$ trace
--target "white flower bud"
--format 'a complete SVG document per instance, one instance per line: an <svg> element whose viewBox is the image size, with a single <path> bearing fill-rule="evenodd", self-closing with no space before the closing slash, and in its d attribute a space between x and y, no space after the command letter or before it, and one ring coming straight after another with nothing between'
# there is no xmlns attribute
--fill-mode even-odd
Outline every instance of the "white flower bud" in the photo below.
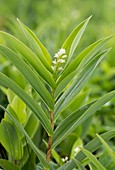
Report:
<svg viewBox="0 0 115 170"><path fill-rule="evenodd" d="M66 56L68 55L63 55L62 57L63 59L68 57Z"/></svg>
<svg viewBox="0 0 115 170"><path fill-rule="evenodd" d="M59 58L58 63L65 63L65 60L61 59L60 60Z"/></svg>
<svg viewBox="0 0 115 170"><path fill-rule="evenodd" d="M55 70L56 67L55 66L51 66L52 70Z"/></svg>
<svg viewBox="0 0 115 170"><path fill-rule="evenodd" d="M54 61L51 62L55 65L57 64L56 60L55 59Z"/></svg>
<svg viewBox="0 0 115 170"><path fill-rule="evenodd" d="M59 66L58 71L62 71L63 69L64 68L60 67Z"/></svg>
<svg viewBox="0 0 115 170"><path fill-rule="evenodd" d="M57 58L59 57L58 53L56 53L54 57Z"/></svg>
<svg viewBox="0 0 115 170"><path fill-rule="evenodd" d="M64 50L63 48L59 50L58 55L60 56L66 53L65 48Z"/></svg>

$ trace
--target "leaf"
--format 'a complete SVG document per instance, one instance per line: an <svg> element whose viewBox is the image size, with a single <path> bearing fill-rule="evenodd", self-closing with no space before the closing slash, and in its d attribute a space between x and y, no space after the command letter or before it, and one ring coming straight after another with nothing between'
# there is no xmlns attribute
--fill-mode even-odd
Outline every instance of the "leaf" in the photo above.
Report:
<svg viewBox="0 0 115 170"><path fill-rule="evenodd" d="M45 129L51 136L53 132L52 133L52 128L50 122L48 118L42 109L37 102L38 101L36 101L31 97L18 85L12 80L6 76L2 73L0 73L0 85L5 86L11 89L16 95L20 97L23 101L31 110L37 117L38 118Z"/></svg>
<svg viewBox="0 0 115 170"><path fill-rule="evenodd" d="M53 137L53 144L52 148L56 147L63 139L64 141L64 138L68 136L71 132L85 121L91 116L106 103L111 100L111 99L115 97L115 91L113 91L109 93L100 98L95 102L91 105L91 104L85 106L75 112L72 113L60 123L56 129L55 129Z"/></svg>
<svg viewBox="0 0 115 170"><path fill-rule="evenodd" d="M57 118L61 111L62 112L65 108L66 107L72 103L76 96L84 86L87 81L88 81L92 74L95 69L100 62L105 56L109 51L110 50L107 50L103 52L96 56L92 61L87 64L84 68L78 75L78 76L75 77L71 85L70 86L64 93L60 98L55 105L55 111L54 109L55 115L55 119Z"/></svg>
<svg viewBox="0 0 115 170"><path fill-rule="evenodd" d="M98 138L99 137L95 137L94 139L89 142L87 142L89 143L85 145L84 148L90 151L91 152L93 152L97 150L102 144ZM111 138L115 136L115 130L111 130L111 131L104 133L101 135L100 135L105 141L109 141ZM76 168L76 165L73 160L71 160L64 165L65 170L72 170L75 166ZM81 161L87 156L84 155L82 151L80 151L75 157L75 159L79 160L77 161ZM63 166L62 165L59 169L58 167L58 170L63 170Z"/></svg>
<svg viewBox="0 0 115 170"><path fill-rule="evenodd" d="M23 124L25 123L27 117L25 116L27 116L26 113L26 106L24 102L17 96L15 96L12 102L11 104L10 102L10 105L13 109L17 115L20 123Z"/></svg>
<svg viewBox="0 0 115 170"><path fill-rule="evenodd" d="M58 84L67 76L76 70L77 73L78 71L78 70L83 69L84 65L86 65L86 63L88 63L95 55L102 47L108 40L114 36L113 34L112 36L106 37L95 42L82 51L79 55L77 55L73 61L66 67L68 68L65 68L61 76L58 81ZM78 68L79 65L79 69Z"/></svg>
<svg viewBox="0 0 115 170"><path fill-rule="evenodd" d="M51 73L48 71L39 58L35 55L31 49L30 49L23 43L19 40L13 36L7 33L0 31L0 36L2 36L8 43L11 49L13 49L13 51L15 51L21 54L22 57L27 60L27 61L38 73L52 88L55 88L56 84Z"/></svg>
<svg viewBox="0 0 115 170"><path fill-rule="evenodd" d="M77 127L76 123L78 119L79 121L80 115L81 117L83 113L90 107L92 103L89 104L84 106L77 110L78 111L73 112L62 121L57 127L54 132L53 138L53 142L52 149L56 147L63 139L64 141L64 137L65 138Z"/></svg>
<svg viewBox="0 0 115 170"><path fill-rule="evenodd" d="M64 48L65 49L68 56L68 60L67 63L70 61L75 50L76 49L79 42L84 32L89 21L91 17L90 15L90 17L77 26L72 32L66 40L62 46L62 48Z"/></svg>
<svg viewBox="0 0 115 170"><path fill-rule="evenodd" d="M82 148L81 149L82 151L88 158L95 166L98 170L106 170L102 165L91 152L86 149Z"/></svg>
<svg viewBox="0 0 115 170"><path fill-rule="evenodd" d="M22 169L18 166L13 164L7 160L1 159L0 160L0 166L5 170L20 170Z"/></svg>
<svg viewBox="0 0 115 170"><path fill-rule="evenodd" d="M86 170L83 166L78 160L73 158L73 160L79 169L80 170Z"/></svg>
<svg viewBox="0 0 115 170"><path fill-rule="evenodd" d="M103 145L109 155L112 159L115 164L115 152L114 154L112 150L108 145L100 135L96 134L99 139Z"/></svg>
<svg viewBox="0 0 115 170"><path fill-rule="evenodd" d="M34 33L25 25L18 19L17 20L19 23L25 35L25 36L30 44L32 50L34 51L41 61L50 72L52 72L51 65L52 62L51 57L46 49L38 39Z"/></svg>
<svg viewBox="0 0 115 170"><path fill-rule="evenodd" d="M0 104L0 106L3 110L7 112L7 113L11 119L21 132L26 138L30 146L35 153L38 158L44 167L49 168L49 165L47 161L46 162L46 157L44 153L36 147L36 146L30 138L24 129L14 117L2 106Z"/></svg>
<svg viewBox="0 0 115 170"><path fill-rule="evenodd" d="M71 149L70 159L71 159L75 157L75 155L77 155L80 150L80 148L78 148L83 146L83 140L79 137L78 136L77 141L76 139Z"/></svg>
<svg viewBox="0 0 115 170"><path fill-rule="evenodd" d="M39 124L39 120L35 118L37 117L35 115L31 113L31 114L24 128L27 133L31 139L33 138L38 128Z"/></svg>
<svg viewBox="0 0 115 170"><path fill-rule="evenodd" d="M80 108L80 107L86 99L87 95L87 92L83 92L81 93L77 96L75 98L72 103L68 106L61 112L61 116L65 118L66 117L71 113L75 111Z"/></svg>
<svg viewBox="0 0 115 170"><path fill-rule="evenodd" d="M18 68L16 69L19 69L22 74L32 86L39 94L41 97L49 107L49 108L53 108L53 98L52 100L51 96L46 88L42 82L40 78L31 68L21 57L8 48L2 45L0 45L0 49L3 54Z"/></svg>
<svg viewBox="0 0 115 170"><path fill-rule="evenodd" d="M23 154L23 149L20 137L19 136L17 133L17 132L14 126L8 122L3 119L0 125L0 142L7 151L11 157L12 156L15 160L18 160L22 158Z"/></svg>

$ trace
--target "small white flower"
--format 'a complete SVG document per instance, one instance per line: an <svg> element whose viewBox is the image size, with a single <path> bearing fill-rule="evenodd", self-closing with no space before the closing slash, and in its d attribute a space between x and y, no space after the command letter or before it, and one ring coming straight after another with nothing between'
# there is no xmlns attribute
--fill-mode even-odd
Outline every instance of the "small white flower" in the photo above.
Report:
<svg viewBox="0 0 115 170"><path fill-rule="evenodd" d="M60 67L59 66L58 71L62 71L63 69L64 68Z"/></svg>
<svg viewBox="0 0 115 170"><path fill-rule="evenodd" d="M58 53L56 53L54 57L57 58L59 57Z"/></svg>
<svg viewBox="0 0 115 170"><path fill-rule="evenodd" d="M55 70L56 67L55 66L51 66L52 70Z"/></svg>
<svg viewBox="0 0 115 170"><path fill-rule="evenodd" d="M52 61L52 62L54 65L57 64L56 60Z"/></svg>
<svg viewBox="0 0 115 170"><path fill-rule="evenodd" d="M65 63L65 60L61 59L59 59L58 62L61 63Z"/></svg>
<svg viewBox="0 0 115 170"><path fill-rule="evenodd" d="M61 48L58 53L59 57L60 56L66 53L65 49Z"/></svg>
<svg viewBox="0 0 115 170"><path fill-rule="evenodd" d="M62 161L65 162L65 160L66 159L62 158Z"/></svg>
<svg viewBox="0 0 115 170"><path fill-rule="evenodd" d="M76 152L78 152L80 150L79 147L77 147L73 150Z"/></svg>
<svg viewBox="0 0 115 170"><path fill-rule="evenodd" d="M62 161L65 162L69 159L68 158L67 156L64 158L62 158Z"/></svg>
<svg viewBox="0 0 115 170"><path fill-rule="evenodd" d="M67 155L65 158L65 161L69 160L68 159Z"/></svg>
<svg viewBox="0 0 115 170"><path fill-rule="evenodd" d="M68 57L66 56L68 55L63 55L62 57L63 59Z"/></svg>

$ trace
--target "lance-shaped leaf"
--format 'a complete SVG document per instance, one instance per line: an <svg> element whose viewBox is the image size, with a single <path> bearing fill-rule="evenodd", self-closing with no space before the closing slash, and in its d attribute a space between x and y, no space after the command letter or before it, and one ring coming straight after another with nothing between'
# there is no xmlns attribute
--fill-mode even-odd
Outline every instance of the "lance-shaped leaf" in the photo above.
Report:
<svg viewBox="0 0 115 170"><path fill-rule="evenodd" d="M76 96L84 86L87 81L88 81L91 76L93 72L97 66L105 56L110 50L107 50L98 55L87 64L84 68L73 81L69 88L67 88L67 89L57 102L55 106L55 118L57 118L57 117L62 110L66 108L63 107L66 107L71 104Z"/></svg>
<svg viewBox="0 0 115 170"><path fill-rule="evenodd" d="M76 70L77 73L78 71L77 67L79 66L79 71L81 68L82 70L85 64L86 66L86 63L92 59L95 55L103 46L108 40L114 36L115 35L107 37L106 37L95 42L82 51L80 54L75 57L75 58L67 67L63 72L61 76L58 81L58 84L67 76ZM79 65L80 63L80 67Z"/></svg>
<svg viewBox="0 0 115 170"><path fill-rule="evenodd" d="M30 49L23 43L19 40L13 36L7 33L0 31L0 37L2 36L6 41L7 43L8 41L8 46L15 51L21 54L22 57L27 60L27 61L38 73L52 88L55 88L56 85L52 75L46 68L41 61L34 53L31 49Z"/></svg>
<svg viewBox="0 0 115 170"><path fill-rule="evenodd" d="M11 156L16 160L20 160L22 158L23 154L23 148L20 136L18 134L15 127L10 123L7 121L5 121L4 118L0 124L0 142L4 148L5 148L10 156Z"/></svg>
<svg viewBox="0 0 115 170"><path fill-rule="evenodd" d="M92 153L86 149L82 148L81 149L82 151L87 157L95 166L98 170L106 170L102 165Z"/></svg>
<svg viewBox="0 0 115 170"><path fill-rule="evenodd" d="M106 103L111 100L111 99L115 97L115 91L113 91L109 93L98 99L95 103L90 106L90 108L88 105L86 108L84 107L80 109L82 110L78 110L77 112L72 113L61 122L58 126L54 132L53 139L53 144L52 148L56 147L64 138L68 136L71 132L85 121L91 116ZM89 107L88 110L87 107Z"/></svg>
<svg viewBox="0 0 115 170"><path fill-rule="evenodd" d="M97 134L97 136L103 145L107 152L109 154L115 164L115 154L105 141L101 136Z"/></svg>
<svg viewBox="0 0 115 170"><path fill-rule="evenodd" d="M83 105L83 103L86 99L87 95L87 92L82 92L81 94L77 95L72 103L67 107L66 107L65 111L64 109L62 113L61 111L62 118L63 116L66 117L71 113L75 111L80 108L81 105Z"/></svg>
<svg viewBox="0 0 115 170"><path fill-rule="evenodd" d="M19 123L12 115L13 114L9 114L11 113L7 111L4 107L0 105L1 108L8 114L11 119L21 132L26 138L28 143L29 143L30 146L33 150L38 158L41 162L44 167L49 168L49 165L47 161L46 162L46 157L44 153L36 147L36 146L30 138L24 129Z"/></svg>
<svg viewBox="0 0 115 170"><path fill-rule="evenodd" d="M42 62L47 69L52 72L51 65L52 61L50 56L47 50L46 49L39 40L33 32L25 25L18 19L17 19L25 35L25 36L30 44L31 49L33 50Z"/></svg>
<svg viewBox="0 0 115 170"><path fill-rule="evenodd" d="M73 160L76 164L79 169L80 170L86 170L83 166L77 159L73 158Z"/></svg>
<svg viewBox="0 0 115 170"><path fill-rule="evenodd" d="M11 61L22 74L32 86L39 94L40 95L42 100L46 102L45 103L49 106L48 107L52 109L53 107L53 99L52 99L50 94L44 85L41 81L41 80L35 71L33 71L31 67L18 55L7 47L6 47L2 45L0 45L0 51Z"/></svg>
<svg viewBox="0 0 115 170"><path fill-rule="evenodd" d="M76 128L76 123L77 121L87 109L91 106L92 102L91 103L82 107L76 111L75 111L65 118L57 127L54 132L53 139L53 143L52 148L54 148L65 138ZM63 124L64 123L66 124Z"/></svg>
<svg viewBox="0 0 115 170"><path fill-rule="evenodd" d="M4 159L0 159L0 167L1 167L5 170L21 170L21 168L19 166L15 165L9 161Z"/></svg>
<svg viewBox="0 0 115 170"><path fill-rule="evenodd" d="M84 21L75 28L66 40L62 46L62 49L63 47L66 51L68 57L67 62L68 63L71 59L74 52L77 47L80 40L84 32L89 21L91 17L90 17Z"/></svg>
<svg viewBox="0 0 115 170"><path fill-rule="evenodd" d="M0 85L5 86L11 89L16 95L20 97L23 101L32 111L38 118L45 129L51 136L53 132L52 133L52 128L50 122L48 118L42 109L36 101L32 98L18 85L12 80L6 76L2 73L0 73Z"/></svg>
<svg viewBox="0 0 115 170"><path fill-rule="evenodd" d="M84 146L84 148L90 151L91 152L93 152L97 150L102 144L98 138L99 137L95 137L94 139L89 142L89 143ZM57 169L60 170L64 170L62 169L67 170L72 170L75 166L76 168L76 165L74 161L72 160L69 161L64 165ZM104 133L100 135L106 142L108 141L115 136L115 130L111 130L111 131ZM81 151L75 156L75 160L76 158L79 162L86 158L85 154Z"/></svg>

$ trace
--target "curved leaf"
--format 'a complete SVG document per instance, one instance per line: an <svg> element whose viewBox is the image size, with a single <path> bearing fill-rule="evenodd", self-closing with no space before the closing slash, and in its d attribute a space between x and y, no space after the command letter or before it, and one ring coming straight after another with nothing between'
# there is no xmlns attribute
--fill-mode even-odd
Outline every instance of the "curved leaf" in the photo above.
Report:
<svg viewBox="0 0 115 170"><path fill-rule="evenodd" d="M81 105L83 105L83 103L86 99L87 95L87 92L82 92L81 94L77 95L73 101L69 106L65 108L66 109L61 112L61 116L65 118L66 117L71 113L76 111L76 110L80 108Z"/></svg>
<svg viewBox="0 0 115 170"><path fill-rule="evenodd" d="M76 164L78 166L79 170L86 170L78 160L73 158L73 160Z"/></svg>
<svg viewBox="0 0 115 170"><path fill-rule="evenodd" d="M52 133L52 128L50 122L48 118L37 102L32 98L18 85L12 80L6 76L2 73L0 73L0 85L5 86L11 89L15 94L21 98L24 102L32 111L38 118L45 129L51 136L53 132Z"/></svg>
<svg viewBox="0 0 115 170"><path fill-rule="evenodd" d="M89 142L89 143L84 146L84 148L90 151L91 152L93 152L97 150L102 144L98 138L99 137L95 137L94 139ZM64 170L62 169L67 170L72 170L75 166L76 168L76 165L74 161L72 160L69 161L64 165L57 169L60 170ZM115 130L111 130L111 131L104 133L100 135L105 141L108 141L115 136ZM75 160L76 158L79 162L86 158L86 157L82 151L81 151L75 156Z"/></svg>
<svg viewBox="0 0 115 170"><path fill-rule="evenodd" d="M113 91L109 93L98 99L95 103L90 106L90 104L85 106L79 110L73 113L72 113L61 122L55 130L54 132L53 139L53 144L52 148L56 147L62 140L66 137L76 128L80 125L92 115L106 103L111 100L111 99L115 97L115 91Z"/></svg>
<svg viewBox="0 0 115 170"><path fill-rule="evenodd" d="M25 25L18 19L17 20L19 23L25 35L25 36L30 44L31 47L34 52L35 54L36 52L36 54L44 65L45 65L48 70L52 72L51 66L52 62L51 58L47 50L46 49L39 40L33 32Z"/></svg>
<svg viewBox="0 0 115 170"><path fill-rule="evenodd" d="M4 107L0 105L1 108L8 114L11 119L21 132L26 138L30 146L33 150L38 158L41 162L44 167L49 168L49 165L47 161L46 162L46 157L44 153L36 147L36 146L30 138L24 129L19 123L12 115L12 114L9 113Z"/></svg>
<svg viewBox="0 0 115 170"><path fill-rule="evenodd" d="M81 149L82 151L87 157L95 166L98 170L105 170L107 169L102 166L102 165L92 153L86 149L82 148Z"/></svg>
<svg viewBox="0 0 115 170"><path fill-rule="evenodd" d="M90 15L90 17L77 26L68 37L62 46L62 49L63 47L66 51L68 57L67 62L68 63L71 59L74 52L83 34L89 21L91 17Z"/></svg>
<svg viewBox="0 0 115 170"><path fill-rule="evenodd" d="M92 103L89 104L82 107L76 111L73 112L62 121L57 127L54 132L53 139L53 143L52 148L54 148L72 132L77 126L77 120L79 120L80 116L82 116L83 113L90 107Z"/></svg>
<svg viewBox="0 0 115 170"><path fill-rule="evenodd" d="M77 73L77 67L79 66L79 71L81 67L82 70L84 66L84 65L89 62L102 47L108 40L114 36L113 34L112 36L106 37L95 42L82 51L79 55L77 55L73 61L67 66L67 69L66 67L58 81L58 84L67 76L71 73L76 70L76 71ZM78 65L80 64L80 66Z"/></svg>
<svg viewBox="0 0 115 170"><path fill-rule="evenodd" d="M23 58L27 60L30 65L31 63L31 65L38 73L52 88L55 88L56 85L52 75L46 68L38 57L34 54L32 50L31 50L23 43L19 40L13 36L7 33L0 31L0 36L2 36L6 41L7 43L7 40L9 45L10 43L10 48L19 53L20 53Z"/></svg>
<svg viewBox="0 0 115 170"><path fill-rule="evenodd" d="M112 149L111 149L101 136L97 134L97 136L103 145L107 152L110 156L112 159L115 165L115 153L113 153Z"/></svg>
<svg viewBox="0 0 115 170"><path fill-rule="evenodd" d="M22 169L18 166L13 164L7 160L3 159L0 159L0 166L5 170L20 170Z"/></svg>
<svg viewBox="0 0 115 170"><path fill-rule="evenodd" d="M57 117L61 111L65 109L65 107L66 107L72 103L76 96L78 94L85 84L89 79L91 76L93 72L97 66L105 56L110 50L107 50L103 52L98 55L87 64L84 68L78 75L78 76L75 77L71 85L70 86L64 93L60 98L55 105L55 118L57 118Z"/></svg>
<svg viewBox="0 0 115 170"><path fill-rule="evenodd" d="M0 125L0 142L7 151L11 157L12 156L14 159L18 160L22 158L23 154L23 148L20 136L18 134L15 127L7 121L6 121L3 119Z"/></svg>
<svg viewBox="0 0 115 170"><path fill-rule="evenodd" d="M32 70L30 66L18 55L11 50L9 48L2 45L0 45L0 51L14 64L17 68L18 69L19 69L22 74L32 86L39 94L41 97L49 107L51 110L53 107L53 98L52 100L51 96L39 77L36 73L36 72Z"/></svg>

